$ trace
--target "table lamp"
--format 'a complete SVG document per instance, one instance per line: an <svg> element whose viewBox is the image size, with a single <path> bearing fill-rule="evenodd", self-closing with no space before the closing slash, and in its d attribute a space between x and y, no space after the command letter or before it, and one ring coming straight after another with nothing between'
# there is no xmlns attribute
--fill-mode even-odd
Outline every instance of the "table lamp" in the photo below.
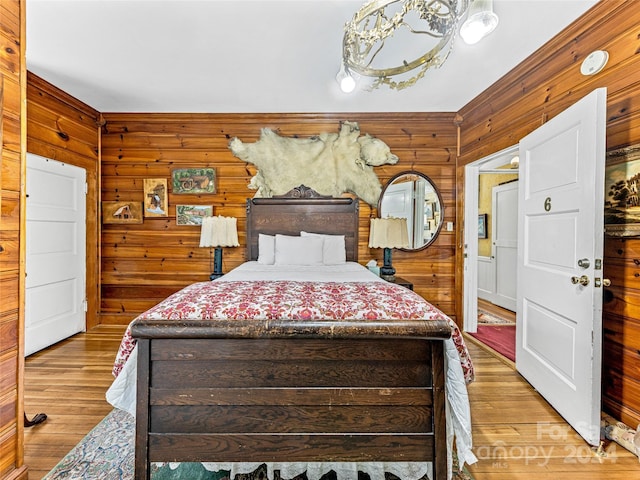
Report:
<svg viewBox="0 0 640 480"><path fill-rule="evenodd" d="M380 277L388 281L395 281L395 269L392 265L392 248L409 248L407 222L405 218L399 218L389 217L387 218L372 218L370 226L369 248L384 248L383 259L384 264L380 271Z"/></svg>
<svg viewBox="0 0 640 480"><path fill-rule="evenodd" d="M200 243L199 247L215 247L213 272L210 276L210 281L223 276L222 267L222 247L239 247L237 229L237 218L233 217L212 216L203 218L201 230Z"/></svg>

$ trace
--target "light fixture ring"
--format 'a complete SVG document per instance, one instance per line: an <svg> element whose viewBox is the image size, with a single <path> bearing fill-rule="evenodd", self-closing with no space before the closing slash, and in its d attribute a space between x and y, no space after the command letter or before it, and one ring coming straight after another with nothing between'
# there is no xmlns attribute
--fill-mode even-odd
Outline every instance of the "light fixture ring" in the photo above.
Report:
<svg viewBox="0 0 640 480"><path fill-rule="evenodd" d="M392 88L401 89L415 84L425 73L428 68L436 68L443 64L450 53L460 17L466 12L470 0L373 0L363 6L345 26L343 41L343 64L350 70L364 76L377 77L372 87L375 88L382 84L386 84ZM404 60L399 64L387 67L374 65L374 61L384 46L386 41L399 29L403 29L411 34L428 36L434 39L435 45L425 53L410 61ZM405 81L394 81L390 77L404 74L418 68L418 73ZM413 28L407 18L426 23L425 27ZM401 3L400 9L394 12L386 8Z"/></svg>

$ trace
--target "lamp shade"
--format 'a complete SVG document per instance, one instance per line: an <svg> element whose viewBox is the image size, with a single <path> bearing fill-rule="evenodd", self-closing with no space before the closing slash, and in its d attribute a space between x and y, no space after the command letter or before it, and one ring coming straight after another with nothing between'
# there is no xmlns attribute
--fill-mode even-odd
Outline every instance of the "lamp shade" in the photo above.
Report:
<svg viewBox="0 0 640 480"><path fill-rule="evenodd" d="M200 247L234 247L239 246L237 230L237 219L234 217L213 216L203 218L200 241Z"/></svg>
<svg viewBox="0 0 640 480"><path fill-rule="evenodd" d="M407 222L406 218L399 218L390 217L386 218L372 218L370 225L369 248L408 248L409 246Z"/></svg>

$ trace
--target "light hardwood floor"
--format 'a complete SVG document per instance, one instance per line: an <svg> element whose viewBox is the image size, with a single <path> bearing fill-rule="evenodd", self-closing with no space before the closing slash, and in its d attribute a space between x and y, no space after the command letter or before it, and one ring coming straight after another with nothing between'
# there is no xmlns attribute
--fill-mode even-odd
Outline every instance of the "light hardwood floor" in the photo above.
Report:
<svg viewBox="0 0 640 480"><path fill-rule="evenodd" d="M515 312L505 309L490 302L483 299L478 298L478 310L483 310L495 316L514 322L516 321L516 316Z"/></svg>
<svg viewBox="0 0 640 480"><path fill-rule="evenodd" d="M467 343L476 368L476 381L469 386L475 450L480 462L468 468L477 480L579 480L616 480L640 478L640 465L636 456L614 443L608 444L606 457L594 456L591 450L537 393L514 371L512 366L468 339ZM104 393L112 381L111 368L124 327L100 326L84 334L80 334L27 358L25 372L25 409L29 417L44 411L49 417L45 423L25 430L25 461L29 468L31 480L40 479L112 409L104 399Z"/></svg>
<svg viewBox="0 0 640 480"><path fill-rule="evenodd" d="M25 365L25 412L29 418L40 412L46 413L48 417L44 423L25 429L25 464L29 466L29 480L40 479L99 422L113 408L105 401L105 392L113 380L111 369L125 327L100 326L86 333L79 334L26 358Z"/></svg>

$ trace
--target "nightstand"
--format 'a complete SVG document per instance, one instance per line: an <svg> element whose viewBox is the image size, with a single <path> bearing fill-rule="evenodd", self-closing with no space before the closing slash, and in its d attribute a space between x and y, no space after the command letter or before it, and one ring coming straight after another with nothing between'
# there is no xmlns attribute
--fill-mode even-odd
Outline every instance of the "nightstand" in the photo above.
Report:
<svg viewBox="0 0 640 480"><path fill-rule="evenodd" d="M409 290L413 290L413 283L410 282L402 277L396 276L394 281L391 281L391 283L394 283L402 286L409 289Z"/></svg>

